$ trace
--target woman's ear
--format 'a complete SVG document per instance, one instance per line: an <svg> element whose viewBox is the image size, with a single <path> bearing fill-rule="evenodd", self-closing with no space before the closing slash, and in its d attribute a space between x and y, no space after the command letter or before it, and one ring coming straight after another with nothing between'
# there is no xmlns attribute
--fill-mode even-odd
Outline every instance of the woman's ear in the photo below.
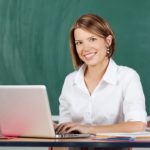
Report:
<svg viewBox="0 0 150 150"><path fill-rule="evenodd" d="M109 34L106 38L106 43L107 45L105 46L109 47L110 47L110 46L112 42L112 36L110 35Z"/></svg>

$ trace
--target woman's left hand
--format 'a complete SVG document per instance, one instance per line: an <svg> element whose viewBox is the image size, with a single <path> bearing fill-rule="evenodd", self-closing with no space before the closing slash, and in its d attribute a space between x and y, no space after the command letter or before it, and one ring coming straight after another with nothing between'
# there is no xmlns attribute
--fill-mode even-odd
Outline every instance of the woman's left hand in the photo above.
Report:
<svg viewBox="0 0 150 150"><path fill-rule="evenodd" d="M67 122L69 123L63 123L59 125L58 126L56 130L56 133L73 133L77 132L82 133L89 133L89 129L90 125L82 125L77 123L71 122Z"/></svg>

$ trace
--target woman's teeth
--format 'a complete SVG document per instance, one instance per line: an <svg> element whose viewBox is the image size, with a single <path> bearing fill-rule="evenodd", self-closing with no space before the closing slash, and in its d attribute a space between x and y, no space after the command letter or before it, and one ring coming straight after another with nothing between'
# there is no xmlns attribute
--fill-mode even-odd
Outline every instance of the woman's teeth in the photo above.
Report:
<svg viewBox="0 0 150 150"><path fill-rule="evenodd" d="M86 59L92 59L94 57L96 53L92 53L84 55Z"/></svg>

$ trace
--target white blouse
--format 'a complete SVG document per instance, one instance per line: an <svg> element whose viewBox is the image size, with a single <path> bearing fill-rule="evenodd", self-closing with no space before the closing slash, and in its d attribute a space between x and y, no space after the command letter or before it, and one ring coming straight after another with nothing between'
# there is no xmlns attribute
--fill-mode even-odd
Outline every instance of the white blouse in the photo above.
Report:
<svg viewBox="0 0 150 150"><path fill-rule="evenodd" d="M86 66L82 65L79 70L69 74L66 78L63 87L62 92L59 99L60 103L59 109L60 111L60 123L74 121L72 122L77 122L83 124L98 124L102 125L115 124L124 121L141 121L146 123L146 118L147 116L145 108L145 99L139 76L133 69L124 66L120 66L115 63L111 58L108 67L102 79L93 92L91 96L84 82L84 71Z"/></svg>

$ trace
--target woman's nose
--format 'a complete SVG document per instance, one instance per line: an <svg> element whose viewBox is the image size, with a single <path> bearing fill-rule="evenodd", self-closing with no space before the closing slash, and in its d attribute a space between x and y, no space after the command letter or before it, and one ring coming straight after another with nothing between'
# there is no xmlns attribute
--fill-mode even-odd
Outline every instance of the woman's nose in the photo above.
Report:
<svg viewBox="0 0 150 150"><path fill-rule="evenodd" d="M83 46L83 50L85 51L89 51L91 48L90 44L86 43L84 43Z"/></svg>

